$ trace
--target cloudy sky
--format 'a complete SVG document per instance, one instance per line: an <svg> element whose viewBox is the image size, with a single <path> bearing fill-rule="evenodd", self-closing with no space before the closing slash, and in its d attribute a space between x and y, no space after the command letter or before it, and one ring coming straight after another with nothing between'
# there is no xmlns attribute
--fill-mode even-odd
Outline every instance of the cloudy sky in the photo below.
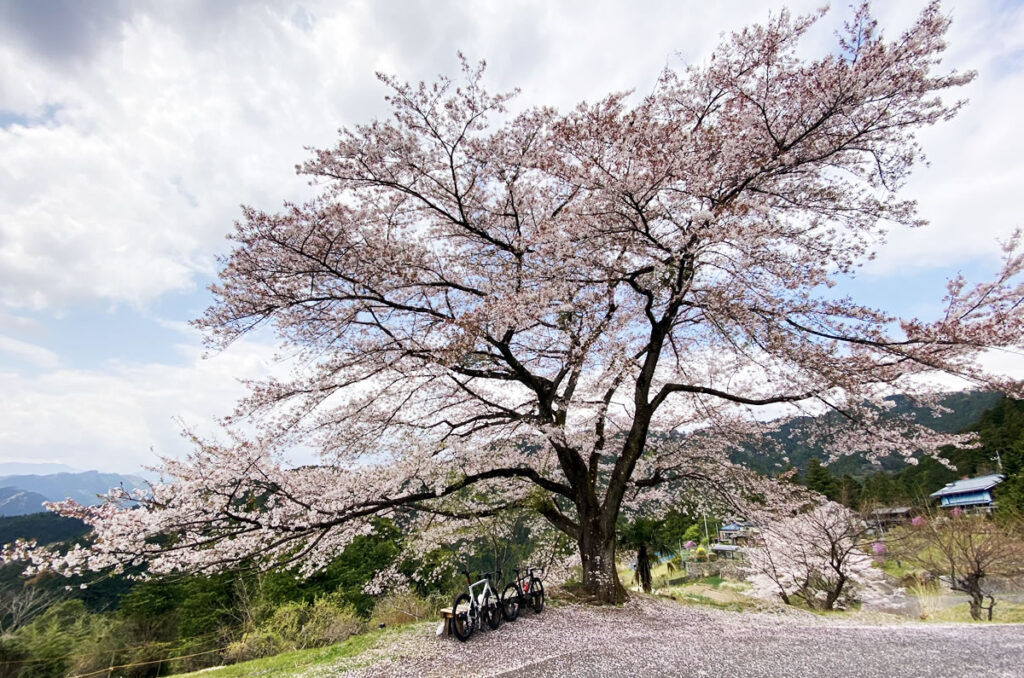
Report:
<svg viewBox="0 0 1024 678"><path fill-rule="evenodd" d="M207 306L218 255L226 253L226 236L243 203L273 210L286 199L302 200L309 189L292 168L308 156L304 148L330 145L339 126L368 121L384 111L377 70L415 81L455 72L459 50L473 60L487 59L491 89L521 88L520 104L570 105L617 90L649 91L662 68L702 61L724 32L767 17L778 2L442 2L326 2L1 0L0 5L0 460L63 462L72 466L129 472L186 449L178 434L182 425L209 431L242 392L237 380L275 370L271 337L254 338L204 360L200 337L186 324ZM1024 6L1011 1L961 0L943 5L954 19L945 66L980 73L962 94L972 101L959 118L922 135L932 165L919 171L906 189L932 224L926 229L898 233L851 287L862 299L909 315L934 315L947 277L959 271L979 280L997 267L998 241L1024 222L1019 201L1024 188L1024 143L1019 124L1024 99ZM924 2L879 3L879 16L889 35L904 29ZM828 49L831 30L849 11L841 1L806 46L810 53ZM815 8L821 0L785 2L797 13Z"/></svg>

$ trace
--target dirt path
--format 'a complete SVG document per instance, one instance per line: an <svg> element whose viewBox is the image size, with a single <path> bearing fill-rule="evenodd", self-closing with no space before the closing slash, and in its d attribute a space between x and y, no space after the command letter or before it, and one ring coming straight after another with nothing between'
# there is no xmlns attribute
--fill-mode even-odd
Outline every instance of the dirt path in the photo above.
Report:
<svg viewBox="0 0 1024 678"><path fill-rule="evenodd" d="M467 643L433 637L433 628L424 627L386 648L378 649L373 665L349 672L324 667L306 676L376 677L387 676L597 677L602 676L743 676L751 678L807 677L811 678L876 677L880 678L957 677L1020 678L1024 675L1024 628L1020 625L939 624L900 623L866 624L846 619L785 610L774 613L738 613L636 597L623 608L566 607L546 610L539 616L528 615L493 632L476 633Z"/></svg>

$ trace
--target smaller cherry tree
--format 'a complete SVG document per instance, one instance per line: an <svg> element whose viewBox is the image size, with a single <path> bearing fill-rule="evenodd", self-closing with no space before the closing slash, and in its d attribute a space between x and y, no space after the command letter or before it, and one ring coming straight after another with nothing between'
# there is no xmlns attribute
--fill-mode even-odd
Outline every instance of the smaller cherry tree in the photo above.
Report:
<svg viewBox="0 0 1024 678"><path fill-rule="evenodd" d="M750 561L755 573L753 580L757 592L778 594L786 604L792 604L794 598L802 599L809 607L828 610L855 600L858 588L870 586L873 574L866 536L866 527L859 516L835 502L825 501L813 505L798 514L777 520L762 520L762 542L750 551Z"/></svg>

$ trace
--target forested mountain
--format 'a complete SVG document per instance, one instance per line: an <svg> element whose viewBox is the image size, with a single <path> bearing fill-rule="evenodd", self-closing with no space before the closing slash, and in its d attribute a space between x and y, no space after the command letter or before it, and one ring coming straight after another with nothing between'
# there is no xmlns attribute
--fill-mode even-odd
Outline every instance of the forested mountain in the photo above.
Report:
<svg viewBox="0 0 1024 678"><path fill-rule="evenodd" d="M941 460L921 456L916 464L903 464L896 468L876 469L868 475L857 475L836 471L835 465L825 466L815 457L810 457L800 475L800 481L811 489L855 508L866 506L924 505L929 502L929 495L955 479L1000 472L1006 479L993 491L1000 511L1024 514L1024 402L999 397L993 405L978 415L974 421L959 430L977 432L979 447L961 449L952 447L941 450ZM950 420L958 422L965 418L959 410ZM975 402L968 399L968 406Z"/></svg>
<svg viewBox="0 0 1024 678"><path fill-rule="evenodd" d="M825 461L827 456L820 447L809 442L809 430L827 423L837 415L825 415L821 417L796 417L783 424L778 431L768 434L763 444L753 445L732 455L732 461L767 475L774 475L791 466L805 472L811 459ZM943 400L943 405L952 411L938 418L928 410L913 406L909 398L900 395L889 398L894 404L889 416L898 416L910 413L915 421L943 433L954 433L967 430L977 423L982 414L994 406L1001 398L1000 394L988 392L961 392L948 394ZM884 459L878 465L868 462L863 451L853 452L827 465L829 469L836 476L847 474L857 477L865 477L881 470L896 471L907 465L901 457L895 456Z"/></svg>
<svg viewBox="0 0 1024 678"><path fill-rule="evenodd" d="M13 542L18 538L35 540L41 544L47 544L72 540L82 536L89 530L83 521L46 512L34 512L30 514L0 517L0 544L5 544Z"/></svg>

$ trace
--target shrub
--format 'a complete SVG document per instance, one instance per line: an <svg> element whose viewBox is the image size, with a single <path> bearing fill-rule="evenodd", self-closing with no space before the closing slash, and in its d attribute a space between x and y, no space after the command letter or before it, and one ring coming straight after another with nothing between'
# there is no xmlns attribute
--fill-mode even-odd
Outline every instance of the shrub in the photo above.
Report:
<svg viewBox="0 0 1024 678"><path fill-rule="evenodd" d="M253 631L244 635L241 640L229 645L225 655L226 661L237 662L273 655L284 651L324 646L340 642L362 630L362 623L354 607L342 603L343 598L339 593L318 597L313 603L287 602L274 609L270 616Z"/></svg>
<svg viewBox="0 0 1024 678"><path fill-rule="evenodd" d="M439 608L452 604L448 601L442 601L435 596L428 598L424 598L410 592L408 593L391 593L380 599L375 606L370 621L371 628L384 624L388 626L396 626L408 623L420 621L437 617Z"/></svg>
<svg viewBox="0 0 1024 678"><path fill-rule="evenodd" d="M317 647L339 643L363 630L363 623L355 609L350 605L341 603L342 595L319 596L308 610L308 614L297 638L299 647Z"/></svg>
<svg viewBox="0 0 1024 678"><path fill-rule="evenodd" d="M230 644L225 651L225 660L232 663L246 661L275 655L290 649L289 644L277 633L265 628L261 628L243 635L242 639Z"/></svg>

